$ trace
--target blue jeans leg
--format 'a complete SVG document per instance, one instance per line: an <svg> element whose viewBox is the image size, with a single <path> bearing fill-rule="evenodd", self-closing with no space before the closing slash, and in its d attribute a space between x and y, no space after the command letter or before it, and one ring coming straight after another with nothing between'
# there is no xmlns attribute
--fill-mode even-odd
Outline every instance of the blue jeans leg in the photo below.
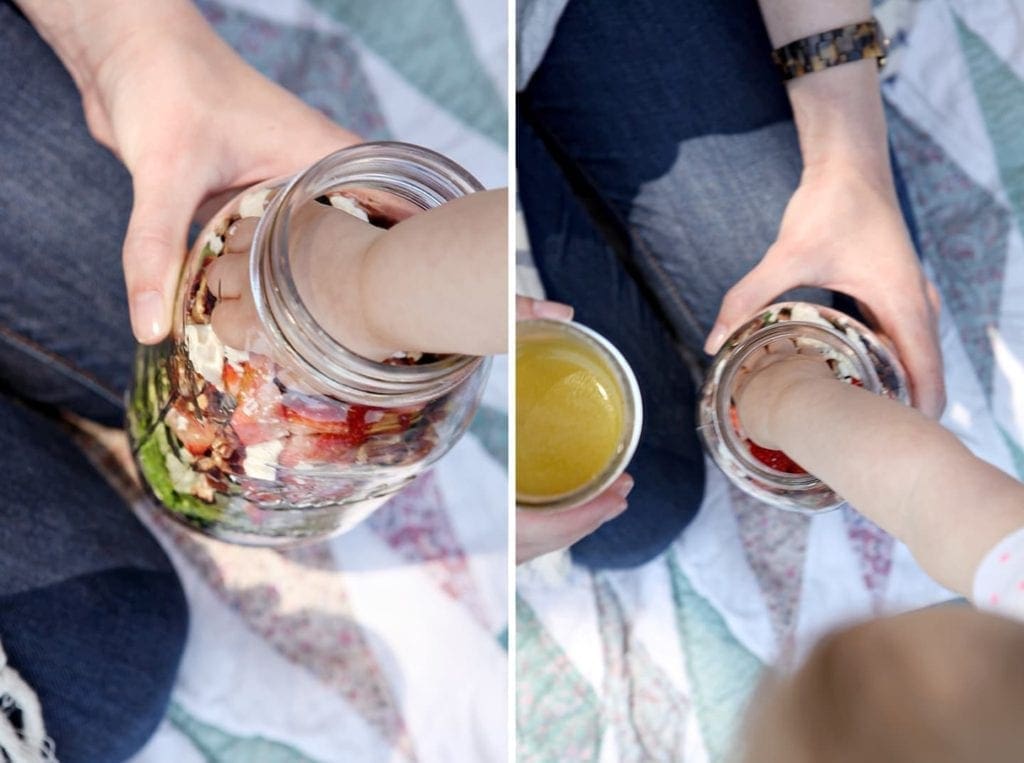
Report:
<svg viewBox="0 0 1024 763"><path fill-rule="evenodd" d="M799 180L802 165L786 92L770 61L770 46L755 0L725 0L718 2L647 0L625 3L570 0L548 51L520 98L521 113L545 144L579 195L597 198L592 213L626 233L626 256L646 281L682 341L697 351L713 322L725 292L754 266L775 238L782 213ZM521 194L544 193L521 184Z"/></svg>
<svg viewBox="0 0 1024 763"><path fill-rule="evenodd" d="M163 717L186 638L188 623L187 606L177 575L157 543L71 441L60 423L5 396L0 397L0 447L6 455L5 493L0 505L3 521L0 525L0 638L10 663L38 693L47 731L55 742L57 757L65 763L116 763L127 759L145 743Z"/></svg>
<svg viewBox="0 0 1024 763"><path fill-rule="evenodd" d="M544 194L523 194L522 201L535 258L549 298L574 305L577 320L599 331L616 345L633 368L641 388L646 410L640 443L629 469L635 480L628 510L571 547L574 561L592 568L619 568L639 565L663 551L697 512L703 492L703 456L695 434L693 366L674 338L670 327L655 310L642 285L626 267L607 238L596 227L537 137L521 121L517 133L520 187L546 189Z"/></svg>
<svg viewBox="0 0 1024 763"><path fill-rule="evenodd" d="M6 455L7 478L0 502L0 543L0 637L11 663L38 692L47 728L63 763L102 763L127 759L143 744L163 715L185 643L188 615L182 588L166 555L123 502L73 444L55 412L61 408L114 426L121 421L133 350L120 263L120 249L131 201L130 177L117 160L88 136L75 86L51 51L10 3L0 2L0 60L11 62L0 79L0 365L0 446Z"/></svg>

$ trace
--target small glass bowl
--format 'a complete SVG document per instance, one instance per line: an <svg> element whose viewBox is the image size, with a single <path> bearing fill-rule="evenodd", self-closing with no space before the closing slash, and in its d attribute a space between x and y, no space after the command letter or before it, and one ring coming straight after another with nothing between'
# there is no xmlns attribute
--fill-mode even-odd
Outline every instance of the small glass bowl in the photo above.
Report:
<svg viewBox="0 0 1024 763"><path fill-rule="evenodd" d="M827 358L838 379L854 379L867 390L909 404L909 389L905 372L896 355L882 339L860 322L832 308L807 303L785 302L770 306L739 328L726 342L713 360L705 379L698 403L698 431L707 452L727 477L740 489L775 508L813 515L838 508L845 502L830 487L809 473L794 474L770 467L752 455L742 431L738 431L732 415L735 386L742 366L757 352L781 342L791 342L802 351L817 351Z"/></svg>
<svg viewBox="0 0 1024 763"><path fill-rule="evenodd" d="M623 402L623 420L622 433L616 451L604 469L589 482L567 493L545 496L530 495L517 492L516 502L519 507L534 510L563 510L586 503L601 493L624 472L636 449L642 428L643 408L639 387L633 371L618 349L605 338L593 330L578 323L543 319L519 321L516 326L516 345L535 340L554 338L587 347L601 360L618 384Z"/></svg>

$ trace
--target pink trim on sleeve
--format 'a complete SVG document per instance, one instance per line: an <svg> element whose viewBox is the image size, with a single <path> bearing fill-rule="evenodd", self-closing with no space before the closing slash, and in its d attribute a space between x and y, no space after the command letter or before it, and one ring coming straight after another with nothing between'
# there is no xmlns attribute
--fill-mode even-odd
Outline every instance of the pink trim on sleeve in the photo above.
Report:
<svg viewBox="0 0 1024 763"><path fill-rule="evenodd" d="M1004 538L984 557L975 574L973 588L973 599L976 606L980 609L1024 621L1024 526Z"/></svg>

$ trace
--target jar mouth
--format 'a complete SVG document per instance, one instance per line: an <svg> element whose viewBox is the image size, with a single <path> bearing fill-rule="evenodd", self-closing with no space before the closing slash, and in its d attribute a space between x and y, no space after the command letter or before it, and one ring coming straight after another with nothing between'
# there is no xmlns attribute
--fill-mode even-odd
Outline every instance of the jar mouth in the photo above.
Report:
<svg viewBox="0 0 1024 763"><path fill-rule="evenodd" d="M811 491L825 486L820 480L809 473L795 474L772 468L754 457L733 425L731 415L734 393L740 372L746 362L761 350L777 342L790 340L813 344L841 355L848 360L866 390L878 394L882 391L879 377L867 354L836 329L815 323L796 320L790 320L765 327L737 346L722 367L716 403L716 421L721 441L735 461L762 481L793 491Z"/></svg>
<svg viewBox="0 0 1024 763"><path fill-rule="evenodd" d="M260 321L296 366L326 392L353 397L370 404L395 406L423 402L453 389L484 361L480 356L445 354L430 362L407 365L396 365L374 361L348 349L319 325L300 294L288 255L289 221L293 211L329 192L357 188L387 193L424 211L483 189L482 185L467 171L448 158L423 147L397 142L370 142L335 151L293 177L271 201L256 228L250 259L250 281Z"/></svg>
<svg viewBox="0 0 1024 763"><path fill-rule="evenodd" d="M594 351L614 377L623 399L623 419L620 440L613 455L597 475L578 487L553 495L533 495L516 491L516 503L524 509L549 511L568 509L586 502L603 492L626 468L636 450L642 429L643 405L638 383L632 369L620 351L606 338L592 329L579 323L544 319L532 319L518 322L516 328L517 342L550 337L563 337L572 342L579 343Z"/></svg>

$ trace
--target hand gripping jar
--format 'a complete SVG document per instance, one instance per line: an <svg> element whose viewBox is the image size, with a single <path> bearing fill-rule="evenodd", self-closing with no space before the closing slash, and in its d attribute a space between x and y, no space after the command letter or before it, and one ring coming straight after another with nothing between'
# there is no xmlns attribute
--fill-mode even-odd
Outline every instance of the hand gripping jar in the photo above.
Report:
<svg viewBox="0 0 1024 763"><path fill-rule="evenodd" d="M324 537L350 529L449 450L465 430L478 406L490 361L476 356L400 354L379 363L351 352L323 329L310 309L312 299L297 272L298 247L294 246L304 204L325 203L385 229L406 217L482 189L477 181L450 160L420 147L396 143L367 143L333 153L293 177L264 182L244 191L217 213L202 231L183 266L170 335L162 344L139 348L127 413L134 460L149 491L175 519L222 540L254 545L286 545ZM207 279L210 266L224 256L236 258L246 298L252 303L252 327L230 345L213 329L221 288Z"/></svg>
<svg viewBox="0 0 1024 763"><path fill-rule="evenodd" d="M909 404L907 377L896 355L881 338L857 320L834 309L809 303L787 302L771 305L739 328L725 343L708 370L698 403L698 430L706 450L725 475L740 489L772 506L802 513L819 513L840 507L844 501L829 486L805 471L782 453L761 448L747 438L735 412L734 393L741 375L765 360L764 354L813 354L823 358L839 380L862 387L872 392Z"/></svg>

